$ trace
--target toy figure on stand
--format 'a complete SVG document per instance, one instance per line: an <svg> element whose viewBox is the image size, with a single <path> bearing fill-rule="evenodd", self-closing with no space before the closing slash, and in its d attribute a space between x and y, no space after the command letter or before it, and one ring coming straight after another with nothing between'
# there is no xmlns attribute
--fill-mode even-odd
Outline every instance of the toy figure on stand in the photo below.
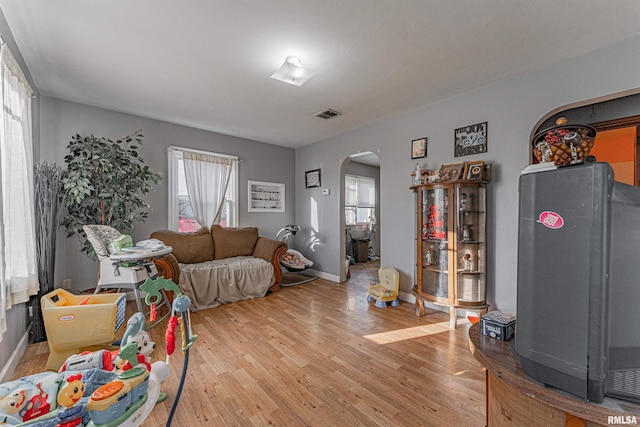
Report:
<svg viewBox="0 0 640 427"><path fill-rule="evenodd" d="M438 261L441 270L446 270L448 267L447 259L448 260L447 256L446 243L440 243L439 248L439 263Z"/></svg>
<svg viewBox="0 0 640 427"><path fill-rule="evenodd" d="M471 254L469 253L465 253L463 257L464 267L464 271L472 271L473 268L471 258Z"/></svg>

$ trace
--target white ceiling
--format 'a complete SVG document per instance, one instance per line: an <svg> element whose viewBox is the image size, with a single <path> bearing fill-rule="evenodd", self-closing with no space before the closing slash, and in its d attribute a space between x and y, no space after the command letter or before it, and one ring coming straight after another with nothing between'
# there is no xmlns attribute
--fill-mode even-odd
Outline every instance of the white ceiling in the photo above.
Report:
<svg viewBox="0 0 640 427"><path fill-rule="evenodd" d="M43 95L289 147L300 147L354 129L366 123L451 96L535 68L605 46L640 32L640 1L634 0L301 0L22 0L0 0L0 5L37 87ZM317 72L303 87L294 87L269 78L289 54L302 58L302 65ZM344 114L326 121L312 115L330 107Z"/></svg>

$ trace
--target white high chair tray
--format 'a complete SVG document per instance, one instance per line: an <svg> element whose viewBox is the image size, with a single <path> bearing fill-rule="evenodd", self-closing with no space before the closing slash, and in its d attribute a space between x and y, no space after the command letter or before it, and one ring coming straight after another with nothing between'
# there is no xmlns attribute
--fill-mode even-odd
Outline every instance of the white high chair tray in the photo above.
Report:
<svg viewBox="0 0 640 427"><path fill-rule="evenodd" d="M157 249L135 248L131 248L129 251L125 251L109 255L110 259L115 261L138 260L148 258L153 258L162 256L168 254L172 252L172 247L167 246Z"/></svg>

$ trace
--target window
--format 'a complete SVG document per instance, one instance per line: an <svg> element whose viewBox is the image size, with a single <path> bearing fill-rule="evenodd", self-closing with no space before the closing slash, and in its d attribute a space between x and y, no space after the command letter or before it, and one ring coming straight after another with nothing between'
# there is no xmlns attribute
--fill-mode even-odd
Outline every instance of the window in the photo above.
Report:
<svg viewBox="0 0 640 427"><path fill-rule="evenodd" d="M368 223L375 217L376 198L375 197L375 179L350 175L345 175L345 225L352 225Z"/></svg>
<svg viewBox="0 0 640 427"><path fill-rule="evenodd" d="M234 227L238 225L238 157L196 150L192 150L176 147L169 147L168 153L169 163L169 221L168 228L175 231L188 232L199 230L200 226L195 217L188 191L183 153L187 151L197 153L214 158L231 159L231 171L223 203L219 224L223 226ZM207 226L212 225L208 222Z"/></svg>
<svg viewBox="0 0 640 427"><path fill-rule="evenodd" d="M36 295L39 287L37 273L35 227L35 210L33 196L33 144L31 132L31 99L32 91L20 67L5 44L0 49L0 102L2 106L0 121L0 342L6 330L5 310L16 304L28 301L30 295Z"/></svg>

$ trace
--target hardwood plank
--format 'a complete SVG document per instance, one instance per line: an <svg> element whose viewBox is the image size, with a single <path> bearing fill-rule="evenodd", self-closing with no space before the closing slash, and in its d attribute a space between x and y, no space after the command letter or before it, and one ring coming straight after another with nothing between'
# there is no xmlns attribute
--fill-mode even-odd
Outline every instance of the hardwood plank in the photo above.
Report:
<svg viewBox="0 0 640 427"><path fill-rule="evenodd" d="M270 293L264 298L225 305L191 315L193 331L200 336L190 351L187 379L173 422L174 426L208 425L225 426L341 426L345 425L398 426L481 426L485 420L485 373L468 349L467 325L461 325L455 330L447 329L448 314L427 309L425 317L415 317L413 304L403 302L399 307L380 309L366 301L367 285L376 279L376 270L357 265L352 267L352 277L347 283L337 284L320 279L306 284L282 288L279 294ZM171 358L170 368L171 376L161 387L169 398L155 407L144 426L164 425L178 387L184 356L177 350ZM30 345L14 378L44 370L48 351L45 343ZM153 360L164 360L164 325L151 330L157 345Z"/></svg>

